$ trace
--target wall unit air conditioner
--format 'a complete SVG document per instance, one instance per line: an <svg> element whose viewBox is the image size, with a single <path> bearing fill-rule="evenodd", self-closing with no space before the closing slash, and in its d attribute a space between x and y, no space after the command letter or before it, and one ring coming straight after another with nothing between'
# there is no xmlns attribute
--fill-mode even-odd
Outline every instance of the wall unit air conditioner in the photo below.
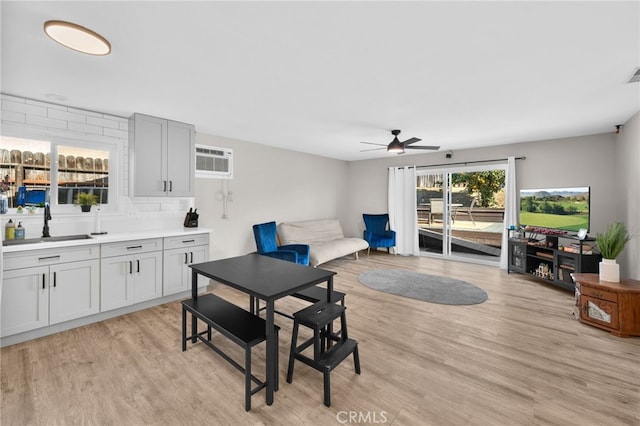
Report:
<svg viewBox="0 0 640 426"><path fill-rule="evenodd" d="M232 179L233 175L233 151L227 148L223 148L204 145L196 145L196 165L195 176L207 178Z"/></svg>

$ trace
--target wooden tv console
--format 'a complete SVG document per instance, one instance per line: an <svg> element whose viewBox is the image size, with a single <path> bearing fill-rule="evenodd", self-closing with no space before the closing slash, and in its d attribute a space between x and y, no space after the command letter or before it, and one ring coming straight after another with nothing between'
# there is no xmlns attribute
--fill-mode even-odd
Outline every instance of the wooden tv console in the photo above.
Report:
<svg viewBox="0 0 640 426"><path fill-rule="evenodd" d="M606 330L619 337L640 336L640 280L622 279L619 283L600 281L598 274L582 273L575 273L571 275L575 282L576 305L579 310L579 318L581 322Z"/></svg>

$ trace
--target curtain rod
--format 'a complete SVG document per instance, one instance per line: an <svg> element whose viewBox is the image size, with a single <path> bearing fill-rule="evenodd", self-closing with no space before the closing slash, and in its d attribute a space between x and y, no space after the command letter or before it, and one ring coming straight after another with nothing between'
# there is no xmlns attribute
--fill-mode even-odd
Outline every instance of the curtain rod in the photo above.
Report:
<svg viewBox="0 0 640 426"><path fill-rule="evenodd" d="M502 158L504 159L482 160L468 161L462 162L446 163L429 165L415 166L417 168L424 168L441 166L458 165L464 165L481 163L485 163L502 161L506 161L509 159L507 158ZM515 157L516 160L524 160L526 159L525 155L520 157Z"/></svg>

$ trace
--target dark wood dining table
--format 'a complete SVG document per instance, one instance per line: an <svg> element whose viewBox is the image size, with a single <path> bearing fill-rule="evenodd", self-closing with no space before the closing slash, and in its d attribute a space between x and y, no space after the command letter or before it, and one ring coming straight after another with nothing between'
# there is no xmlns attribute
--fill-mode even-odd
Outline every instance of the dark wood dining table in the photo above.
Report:
<svg viewBox="0 0 640 426"><path fill-rule="evenodd" d="M266 301L266 405L271 405L274 400L275 379L278 372L278 364L276 334L274 330L275 301L309 287L326 282L327 288L327 301L330 301L330 296L333 290L333 277L336 273L332 271L302 265L253 253L247 255L189 265L192 269L192 298L197 300L197 292L198 274L250 295L249 300L253 297ZM192 335L197 334L197 323L192 317Z"/></svg>

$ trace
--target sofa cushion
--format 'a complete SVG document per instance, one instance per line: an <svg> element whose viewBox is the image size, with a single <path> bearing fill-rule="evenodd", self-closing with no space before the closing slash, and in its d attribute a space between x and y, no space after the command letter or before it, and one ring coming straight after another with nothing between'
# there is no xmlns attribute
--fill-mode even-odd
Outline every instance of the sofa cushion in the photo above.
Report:
<svg viewBox="0 0 640 426"><path fill-rule="evenodd" d="M309 264L314 267L331 260L352 254L357 253L358 251L367 249L369 245L365 240L358 238L342 238L333 240L311 243L309 245L310 249Z"/></svg>
<svg viewBox="0 0 640 426"><path fill-rule="evenodd" d="M308 244L316 242L330 241L344 237L340 222L336 219L320 219L318 220L311 220L295 222L286 222L278 225L278 235L282 244L288 244L297 243Z"/></svg>
<svg viewBox="0 0 640 426"><path fill-rule="evenodd" d="M337 219L321 219L296 222L289 222L278 224L278 235L279 239L282 244L308 244L310 247L309 264L314 267L331 260L354 253L368 248L368 243L364 240L360 238L345 238L340 223Z"/></svg>

